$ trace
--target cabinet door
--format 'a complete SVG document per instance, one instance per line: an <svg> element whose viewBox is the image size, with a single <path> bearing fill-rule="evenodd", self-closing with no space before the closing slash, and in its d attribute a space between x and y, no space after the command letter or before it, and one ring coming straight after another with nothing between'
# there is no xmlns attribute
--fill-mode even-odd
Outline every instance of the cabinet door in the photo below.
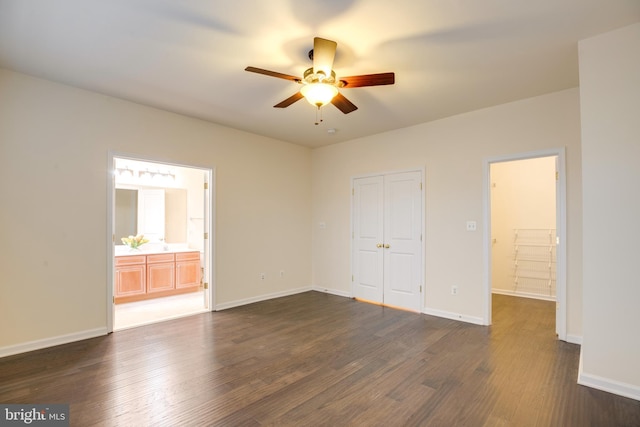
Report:
<svg viewBox="0 0 640 427"><path fill-rule="evenodd" d="M156 292L174 290L174 279L175 271L174 262L170 263L161 263L147 264L147 293L152 293Z"/></svg>
<svg viewBox="0 0 640 427"><path fill-rule="evenodd" d="M200 285L200 256L199 252L191 252L185 253L176 254L176 288L196 287Z"/></svg>
<svg viewBox="0 0 640 427"><path fill-rule="evenodd" d="M137 265L128 265L116 267L116 275L115 279L116 283L116 298L121 297L139 295L143 295L146 293L145 284L145 279L146 273L144 264L139 264Z"/></svg>

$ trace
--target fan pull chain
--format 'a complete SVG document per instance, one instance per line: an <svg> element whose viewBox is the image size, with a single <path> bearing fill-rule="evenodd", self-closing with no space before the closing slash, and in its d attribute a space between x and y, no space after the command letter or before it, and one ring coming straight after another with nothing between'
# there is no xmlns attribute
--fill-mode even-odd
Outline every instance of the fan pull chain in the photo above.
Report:
<svg viewBox="0 0 640 427"><path fill-rule="evenodd" d="M323 122L322 112L321 107L319 104L316 111L316 120L314 124L317 125L318 125ZM318 120L318 112L320 116L320 120Z"/></svg>

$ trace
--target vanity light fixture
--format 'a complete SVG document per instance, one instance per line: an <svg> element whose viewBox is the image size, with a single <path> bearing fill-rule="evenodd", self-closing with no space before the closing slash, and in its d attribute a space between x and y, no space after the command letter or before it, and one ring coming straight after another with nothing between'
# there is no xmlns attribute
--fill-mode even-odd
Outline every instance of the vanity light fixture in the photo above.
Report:
<svg viewBox="0 0 640 427"><path fill-rule="evenodd" d="M123 168L116 168L115 172L116 172L117 175L122 177L127 176L133 177L134 175L134 171L127 166Z"/></svg>
<svg viewBox="0 0 640 427"><path fill-rule="evenodd" d="M148 170L150 169L146 169L144 170L140 170L138 173L138 177L141 178L150 178L154 175Z"/></svg>
<svg viewBox="0 0 640 427"><path fill-rule="evenodd" d="M151 170L147 169L138 171L138 177L148 179L168 179L175 180L175 174L170 171L163 172L159 170Z"/></svg>

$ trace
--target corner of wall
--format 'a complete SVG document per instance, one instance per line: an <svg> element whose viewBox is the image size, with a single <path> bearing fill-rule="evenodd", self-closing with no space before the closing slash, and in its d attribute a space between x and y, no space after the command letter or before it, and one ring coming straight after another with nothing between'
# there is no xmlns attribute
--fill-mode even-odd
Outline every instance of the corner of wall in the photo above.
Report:
<svg viewBox="0 0 640 427"><path fill-rule="evenodd" d="M584 372L583 367L583 353L581 349L577 383L581 385L629 398L640 401L640 387L634 385L613 380Z"/></svg>

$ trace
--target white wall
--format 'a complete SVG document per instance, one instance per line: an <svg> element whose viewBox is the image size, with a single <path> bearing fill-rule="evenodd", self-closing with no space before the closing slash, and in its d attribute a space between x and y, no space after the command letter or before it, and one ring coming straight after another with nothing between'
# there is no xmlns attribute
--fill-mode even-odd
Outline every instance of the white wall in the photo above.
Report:
<svg viewBox="0 0 640 427"><path fill-rule="evenodd" d="M492 291L510 294L524 294L549 298L555 296L555 286L548 287L545 281L523 277L520 282L521 286L517 289L514 282L514 246L515 242L514 229L527 229L520 233L520 242L525 244L529 240L536 239L535 243L542 243L537 239L540 234L527 230L543 230L543 235L556 227L556 156L511 161L492 163L490 171L491 193L492 283ZM528 268L536 267L529 272L525 271L524 276L543 277L549 266L543 263L533 263L525 261L521 267ZM537 257L543 248L522 247L520 259L527 259L527 252ZM554 239L550 238L547 243L556 245Z"/></svg>
<svg viewBox="0 0 640 427"><path fill-rule="evenodd" d="M253 298L290 292L309 287L311 282L311 235L309 226L311 217L311 149L286 143L0 69L0 190L2 205L0 212L0 273L0 354L22 349L29 345L50 344L106 331L107 307L107 187L109 150L175 163L216 168L216 216L215 257L216 303L230 305ZM260 280L260 272L268 273L265 281Z"/></svg>
<svg viewBox="0 0 640 427"><path fill-rule="evenodd" d="M580 274L582 267L579 249L581 245L581 194L579 97L577 88L465 114L314 150L312 154L313 176L313 285L340 294L351 294L350 249L350 179L356 175L426 166L426 290L425 305L428 310L457 314L470 319L481 319L483 314L483 252L482 231L466 232L465 225L468 219L483 224L483 165L486 158L567 146L568 222L573 226L568 228L567 296L568 313L567 330L570 335L581 335L581 291ZM449 291L452 284L458 285L459 294L453 297ZM326 223L326 228L319 228L319 222Z"/></svg>
<svg viewBox="0 0 640 427"><path fill-rule="evenodd" d="M573 89L315 150L305 148L0 69L0 193L4 199L0 215L0 233L3 237L0 288L0 350L36 341L103 331L106 327L107 204L108 150L154 160L216 168L216 303L223 307L265 296L296 291L311 284L345 295L350 294L350 178L360 174L426 166L426 307L472 317L482 316L482 232L468 233L463 228L468 218L482 223L482 166L484 158L563 146L567 146L568 200L568 334L581 335L581 201L578 89ZM449 286L459 285L459 297L450 297ZM258 279L261 272L267 273L265 282ZM325 230L318 227L320 221L327 223Z"/></svg>
<svg viewBox="0 0 640 427"><path fill-rule="evenodd" d="M640 254L640 23L582 41L579 45L583 155L584 281L583 337L581 382L640 399L640 279L638 267Z"/></svg>

